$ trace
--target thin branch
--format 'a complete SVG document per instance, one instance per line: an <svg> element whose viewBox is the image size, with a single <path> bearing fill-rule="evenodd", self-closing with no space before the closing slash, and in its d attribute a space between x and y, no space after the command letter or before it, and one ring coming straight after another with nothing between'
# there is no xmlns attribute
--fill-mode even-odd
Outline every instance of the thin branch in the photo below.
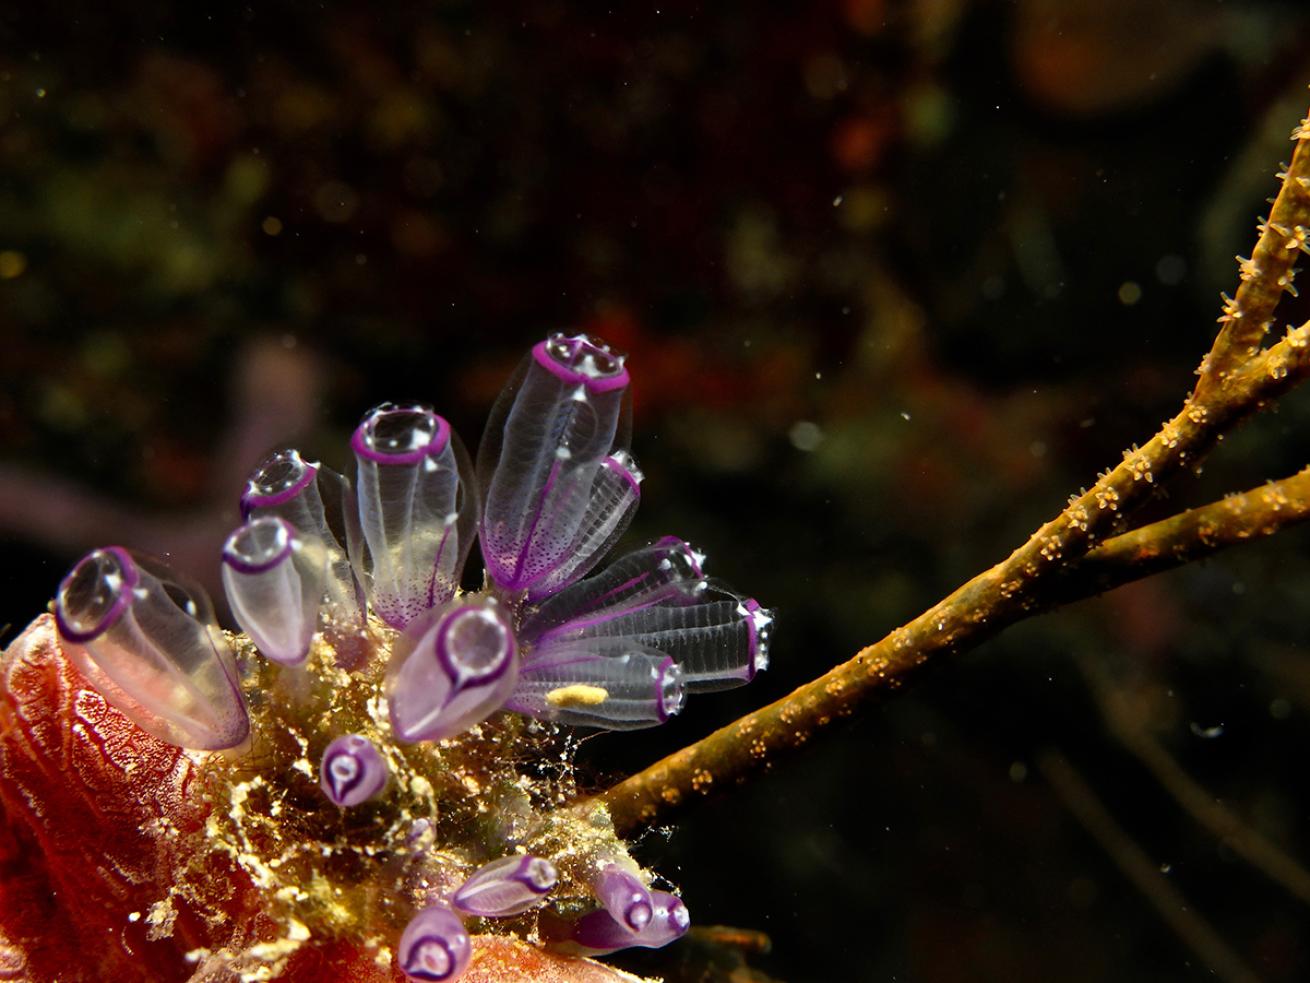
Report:
<svg viewBox="0 0 1310 983"><path fill-rule="evenodd" d="M602 794L619 831L630 831L652 823L687 800L737 781L807 742L817 732L874 698L896 688L936 654L974 646L1016 621L1071 597L1058 585L1094 547L1111 536L1123 518L1146 500L1154 489L1182 469L1195 466L1224 434L1310 375L1310 321L1266 350L1249 352L1239 366L1225 354L1221 385L1199 385L1180 410L1144 447L1130 449L1117 467L1102 475L1092 489L1072 498L1068 506L1006 559L968 582L924 613L815 680L637 773ZM1298 130L1299 143L1274 211L1275 216L1310 214L1310 203L1302 193L1310 186L1310 129ZM1287 258L1287 284L1296 248L1278 251L1265 228L1257 250L1262 263L1243 284L1254 283L1275 268L1270 257ZM1230 318L1200 368L1203 378L1216 377L1216 350L1233 348L1236 329ZM1264 295L1249 290L1243 295L1250 311L1261 311ZM1089 592L1100 588L1083 583Z"/></svg>
<svg viewBox="0 0 1310 983"><path fill-rule="evenodd" d="M1128 699L1114 685L1105 671L1085 657L1078 661L1109 730L1132 755L1138 759L1185 812L1254 867L1301 901L1310 903L1310 872L1293 857L1265 838L1217 800L1211 793L1193 779L1151 733Z"/></svg>
<svg viewBox="0 0 1310 983"><path fill-rule="evenodd" d="M1249 260L1238 256L1240 283L1234 298L1224 297L1224 310L1219 320L1222 326L1209 357L1202 364L1197 389L1198 397L1213 387L1225 385L1231 374L1257 351L1270 327L1276 305L1286 291L1293 293L1294 264L1300 252L1309 251L1310 227L1310 180L1307 176L1310 152L1305 136L1310 135L1310 117L1306 117L1292 134L1297 145L1280 190L1267 219L1259 225L1259 238Z"/></svg>
<svg viewBox="0 0 1310 983"><path fill-rule="evenodd" d="M1159 870L1142 848L1125 833L1082 777L1058 751L1048 750L1038 756L1037 764L1044 777L1072 815L1098 843L1123 874L1128 878L1175 933L1217 976L1229 983L1259 983L1259 978L1204 918L1193 910L1187 899Z"/></svg>
<svg viewBox="0 0 1310 983"><path fill-rule="evenodd" d="M1107 540L1065 571L1043 596L1052 606L1075 601L1149 575L1192 562L1234 545L1269 537L1284 529L1310 519L1310 466L1295 475L1186 511Z"/></svg>

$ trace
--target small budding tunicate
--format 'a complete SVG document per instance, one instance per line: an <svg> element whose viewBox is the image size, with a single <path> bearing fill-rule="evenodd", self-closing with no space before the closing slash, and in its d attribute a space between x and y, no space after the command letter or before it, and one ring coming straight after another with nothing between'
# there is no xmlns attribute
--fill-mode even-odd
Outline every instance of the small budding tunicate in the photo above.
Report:
<svg viewBox="0 0 1310 983"><path fill-rule="evenodd" d="M650 890L633 874L612 864L607 866L593 884L595 894L610 917L634 934L643 931L649 924L655 911Z"/></svg>
<svg viewBox="0 0 1310 983"><path fill-rule="evenodd" d="M401 970L410 980L426 982L455 980L467 969L471 955L471 944L469 936L461 920L450 908L443 904L435 904L421 910L409 923L402 933L397 950L396 959Z"/></svg>
<svg viewBox="0 0 1310 983"><path fill-rule="evenodd" d="M222 580L236 620L266 657L284 665L299 665L306 659L316 628L324 587L324 571L322 563L304 562L305 551L293 527L283 519L269 515L251 520L229 536L222 549Z"/></svg>
<svg viewBox="0 0 1310 983"><path fill-rule="evenodd" d="M324 753L320 768L320 782L324 792L333 803L341 807L354 807L374 797L383 790L389 780L389 771L386 761L370 740L358 734L348 734L333 740Z"/></svg>
<svg viewBox="0 0 1310 983"><path fill-rule="evenodd" d="M604 954L631 947L657 948L665 946L684 935L690 926L689 913L679 898L666 892L651 891L652 914L647 926L635 933L626 925L615 920L608 911L596 911L582 917L574 926L572 940L578 947L596 954Z"/></svg>
<svg viewBox="0 0 1310 983"><path fill-rule="evenodd" d="M506 857L483 866L470 877L452 896L452 906L466 914L484 917L507 917L519 914L541 904L558 881L558 873L551 861L528 855Z"/></svg>

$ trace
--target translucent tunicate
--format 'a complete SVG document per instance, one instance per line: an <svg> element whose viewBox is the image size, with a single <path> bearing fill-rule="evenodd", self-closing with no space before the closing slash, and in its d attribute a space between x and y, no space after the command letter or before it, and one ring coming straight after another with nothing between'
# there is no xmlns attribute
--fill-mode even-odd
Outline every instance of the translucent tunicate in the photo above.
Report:
<svg viewBox="0 0 1310 983"><path fill-rule="evenodd" d="M409 979L426 983L433 981L451 981L463 974L471 957L471 942L462 922L450 908L443 904L434 904L419 911L402 932L397 948L396 958L399 966Z"/></svg>
<svg viewBox="0 0 1310 983"><path fill-rule="evenodd" d="M681 605L693 603L706 584L702 567L704 557L686 542L675 537L666 537L651 545L620 557L599 572L568 586L545 600L526 618L521 628L521 635L525 640L544 641L558 633L562 626L597 624L655 605Z"/></svg>
<svg viewBox="0 0 1310 983"><path fill-rule="evenodd" d="M593 892L611 917L633 934L643 931L649 925L654 913L654 905L650 890L636 875L610 863L593 882Z"/></svg>
<svg viewBox="0 0 1310 983"><path fill-rule="evenodd" d="M271 515L286 520L299 535L307 566L324 570L325 603L323 612L336 627L344 630L362 626L365 612L362 595L356 580L347 548L359 539L357 507L348 481L338 473L306 461L294 448L274 452L252 472L240 501L243 518L248 519Z"/></svg>
<svg viewBox="0 0 1310 983"><path fill-rule="evenodd" d="M682 708L685 692L680 668L665 654L611 639L585 639L548 645L535 650L520 670L520 678L506 707L518 712L570 724L616 729L634 729L661 724Z"/></svg>
<svg viewBox="0 0 1310 983"><path fill-rule="evenodd" d="M616 921L607 910L596 911L582 917L573 927L572 941L579 946L596 954L603 954L631 947L659 948L679 938L686 933L690 925L689 913L679 898L666 892L651 891L653 908L652 915L647 925L641 931L633 933L626 925Z"/></svg>
<svg viewBox="0 0 1310 983"><path fill-rule="evenodd" d="M627 446L629 378L621 357L585 336L554 335L535 346L493 409L478 453L478 478L485 497L481 527L482 550L490 580L504 590L540 598L587 573L626 526L637 503L639 474L621 451Z"/></svg>
<svg viewBox="0 0 1310 983"><path fill-rule="evenodd" d="M585 617L550 632L550 645L563 644L566 640L605 639L658 651L672 657L680 668L689 693L727 689L751 681L759 670L766 668L773 615L752 599L742 598L721 588L711 587L699 594L693 603L650 606L626 612L610 612L609 617Z"/></svg>
<svg viewBox="0 0 1310 983"><path fill-rule="evenodd" d="M519 914L541 904L545 897L555 886L558 880L558 873L551 861L529 855L521 855L501 858L480 868L457 889L451 899L453 906L466 914L484 917L506 917Z"/></svg>
<svg viewBox="0 0 1310 983"><path fill-rule="evenodd" d="M608 639L617 645L661 652L677 662L688 692L702 692L729 688L749 682L759 670L766 668L774 613L752 600L704 580L703 557L683 541L668 536L651 546L618 559L608 569L571 585L543 602L524 622L522 633L540 649L585 639Z"/></svg>
<svg viewBox="0 0 1310 983"><path fill-rule="evenodd" d="M389 713L394 732L403 741L437 740L460 733L499 709L515 686L518 672L518 652L512 628L498 605L490 600L471 604L457 604L433 611L412 625L397 643L387 683Z"/></svg>
<svg viewBox="0 0 1310 983"><path fill-rule="evenodd" d="M234 617L268 659L287 665L297 665L305 660L316 630L319 610L324 590L324 570L319 560L308 557L297 532L285 520L269 515L251 520L228 537L222 552L222 580Z"/></svg>
<svg viewBox="0 0 1310 983"><path fill-rule="evenodd" d="M384 404L371 411L355 432L351 442L357 462L356 488L363 544L358 553L359 574L375 612L392 627L403 628L422 612L449 601L457 589L460 573L476 532L478 505L468 458L446 421L425 407Z"/></svg>
<svg viewBox="0 0 1310 983"><path fill-rule="evenodd" d="M320 766L320 784L324 792L333 803L344 808L357 806L379 794L386 787L389 777L389 769L385 759L372 742L362 735L346 734L333 740L324 751Z"/></svg>
<svg viewBox="0 0 1310 983"><path fill-rule="evenodd" d="M60 584L56 599L56 618L66 653L104 698L153 736L178 746L206 750L229 748L245 742L250 724L231 653L214 623L212 607L203 589L175 574L159 561L130 553L119 546L94 550L79 561Z"/></svg>

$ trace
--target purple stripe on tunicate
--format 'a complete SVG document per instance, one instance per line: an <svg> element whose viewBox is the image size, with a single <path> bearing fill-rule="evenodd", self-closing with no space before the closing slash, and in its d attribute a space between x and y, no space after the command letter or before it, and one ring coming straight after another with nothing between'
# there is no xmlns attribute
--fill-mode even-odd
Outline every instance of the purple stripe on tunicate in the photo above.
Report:
<svg viewBox="0 0 1310 983"><path fill-rule="evenodd" d="M250 529L249 525L241 527L229 536L223 547L222 554L222 562L237 572L245 574L258 574L273 569L291 556L294 548L294 529L284 520L278 517L269 518L282 527L284 535L284 545L275 555L264 561L253 563L233 552L235 539Z"/></svg>
<svg viewBox="0 0 1310 983"><path fill-rule="evenodd" d="M546 501L559 473L561 463L558 457L552 464L551 469L540 493L537 506L515 564L512 581L508 584L502 585L510 589L520 589L527 585L522 581L523 567L532 548L532 543L536 529L544 514Z"/></svg>
<svg viewBox="0 0 1310 983"><path fill-rule="evenodd" d="M434 655L452 681L452 690L454 680L458 678L459 672L451 663L445 643L445 635L453 618L462 613L462 609L458 609L446 614L440 621L433 635Z"/></svg>
<svg viewBox="0 0 1310 983"><path fill-rule="evenodd" d="M597 597L591 602L591 606L596 609L608 598L640 583L651 576L651 571L646 571L634 577Z"/></svg>
<svg viewBox="0 0 1310 983"><path fill-rule="evenodd" d="M549 597L558 590L560 586L554 586L542 592L538 585L547 580L575 559L575 555L565 552L561 552L556 560L538 572L528 580L520 582L516 587L526 590L528 598L532 603L538 603Z"/></svg>
<svg viewBox="0 0 1310 983"><path fill-rule="evenodd" d="M630 488L634 497L640 499L640 489L639 484L631 470L613 456L607 456L603 461L604 465L614 471L618 472L622 478L626 481Z"/></svg>
<svg viewBox="0 0 1310 983"><path fill-rule="evenodd" d="M544 368L566 383L583 385L594 393L604 393L624 388L629 384L630 378L627 368L621 367L619 372L612 376L594 377L562 365L551 356L547 348L548 341L536 343L532 350L535 360Z"/></svg>
<svg viewBox="0 0 1310 983"><path fill-rule="evenodd" d="M435 596L439 572L440 572L441 562L445 547L448 541L452 526L448 523L445 527L433 561L432 572L429 579L426 602L426 609L432 609L436 603Z"/></svg>
<svg viewBox="0 0 1310 983"><path fill-rule="evenodd" d="M666 679L676 666L672 657L666 657L661 663L655 674L656 698L655 702L660 723L665 723L671 713L665 705L665 685ZM677 707L671 712L677 712Z"/></svg>
<svg viewBox="0 0 1310 983"><path fill-rule="evenodd" d="M371 415L355 429L351 439L352 450L357 454L376 463L384 465L410 465L420 463L425 457L441 455L449 442L451 429L446 420L433 412L419 408L398 408ZM368 445L366 435L382 416L395 413L404 413L428 416L437 422L437 431L434 437L428 444L412 451L393 453L379 450Z"/></svg>
<svg viewBox="0 0 1310 983"><path fill-rule="evenodd" d="M662 590L642 599L642 603L616 608L604 614L570 621L545 632L537 639L538 644L615 620L659 604L682 594L676 582L669 584ZM630 583L643 578L635 578Z"/></svg>
<svg viewBox="0 0 1310 983"><path fill-rule="evenodd" d="M748 634L748 646L749 656L747 666L747 681L753 680L757 672L757 667L756 663L759 640L754 615L762 608L755 599L749 598L742 604L747 612L746 623Z"/></svg>
<svg viewBox="0 0 1310 983"><path fill-rule="evenodd" d="M58 630L66 640L80 644L94 640L115 624L132 602L134 589L140 584L140 573L127 550L118 546L110 546L92 552L83 557L65 577L59 587L55 614ZM102 553L110 555L118 565L123 581L110 607L95 625L89 630L79 631L72 628L64 614L62 602L66 589L83 564Z"/></svg>
<svg viewBox="0 0 1310 983"><path fill-rule="evenodd" d="M268 508L283 504L296 498L308 485L314 481L318 470L317 466L298 458L305 471L294 484L281 491L265 495L252 492L249 487L241 496L240 507L243 519L248 519L251 512L257 508Z"/></svg>
<svg viewBox="0 0 1310 983"><path fill-rule="evenodd" d="M353 791L361 785L365 777L364 769L354 754L347 751L341 751L335 755L325 756L325 774L330 787L330 797L336 804L340 804L348 798ZM343 783L338 782L336 774L332 769L332 763L340 756L346 756L355 760L356 770L354 777Z"/></svg>

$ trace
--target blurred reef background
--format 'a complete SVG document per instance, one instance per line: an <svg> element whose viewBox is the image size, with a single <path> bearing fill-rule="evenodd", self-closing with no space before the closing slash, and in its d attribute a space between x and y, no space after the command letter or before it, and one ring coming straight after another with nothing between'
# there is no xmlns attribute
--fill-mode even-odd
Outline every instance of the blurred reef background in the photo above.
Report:
<svg viewBox="0 0 1310 983"><path fill-rule="evenodd" d="M0 643L40 612L78 553L112 541L159 553L212 587L245 473L269 448L292 442L341 470L358 417L382 399L429 401L474 446L501 383L530 343L562 327L591 331L629 353L636 395L633 452L648 476L629 545L675 532L708 551L710 570L780 610L773 668L748 688L697 702L664 729L590 739L583 754L597 789L847 658L1004 555L1180 405L1255 228L1310 93L1310 8L1295 0L846 0L809 4L328 3L19 3L0 10ZM1309 898L1310 802L1303 757L1310 731L1310 535L1300 529L1016 627L774 769L645 839L639 856L680 885L695 921L767 932L774 946L751 965L780 981L1310 979ZM1203 470L1161 491L1175 511L1307 465L1310 394L1302 391L1219 447ZM1068 762L1116 823L1109 852L1046 780L1052 760ZM1238 961L1221 968L1162 919L1159 905L1203 918L1202 935ZM1244 860L1231 838L1254 835L1282 850L1265 873ZM1218 800L1244 827L1225 834L1203 815ZM1150 860L1135 882L1111 856Z"/></svg>

